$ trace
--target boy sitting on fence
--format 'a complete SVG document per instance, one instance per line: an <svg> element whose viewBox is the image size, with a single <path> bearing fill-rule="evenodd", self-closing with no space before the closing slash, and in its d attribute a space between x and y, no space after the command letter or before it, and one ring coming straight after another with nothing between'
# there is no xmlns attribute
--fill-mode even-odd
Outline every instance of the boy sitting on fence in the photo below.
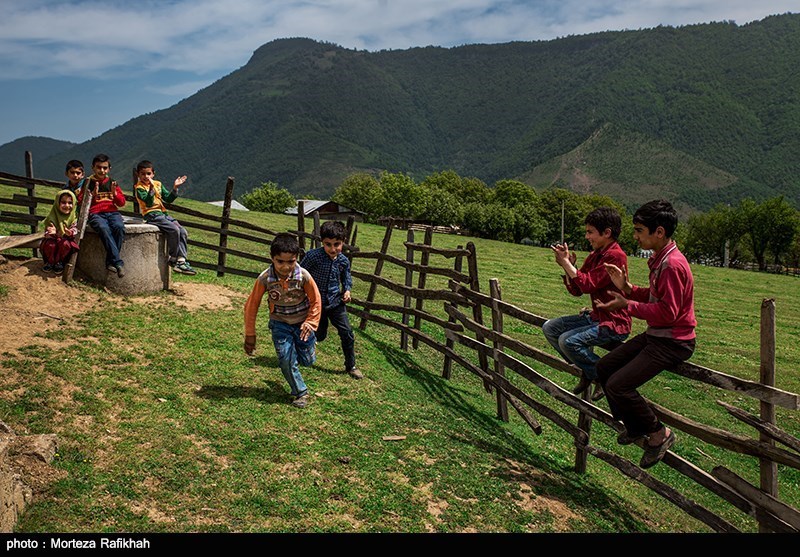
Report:
<svg viewBox="0 0 800 557"><path fill-rule="evenodd" d="M649 288L634 286L628 280L626 269L610 264L605 264L611 279L622 292L611 291L613 299L601 305L604 309L613 310L627 307L631 316L646 320L648 329L607 354L597 362L597 373L606 393L613 417L622 421L626 429L618 435L618 443L625 445L647 437L639 467L648 468L659 462L675 441L675 434L661 422L637 389L662 371L689 359L695 348L695 331L696 323L693 298L693 276L688 262L671 237L678 223L677 213L667 200L655 200L642 205L633 216L634 237L641 248L655 250L648 262L649 272Z"/></svg>
<svg viewBox="0 0 800 557"><path fill-rule="evenodd" d="M77 194L77 193L83 185L85 179L84 176L84 166L81 161L73 159L69 161L66 165L65 173L67 180L65 184L65 188Z"/></svg>
<svg viewBox="0 0 800 557"><path fill-rule="evenodd" d="M319 288L322 304L320 323L316 333L317 342L322 342L327 336L329 321L337 330L340 338L344 359L344 371L357 380L365 377L355 365L354 334L349 322L346 307L351 298L352 280L350 272L350 261L342 252L346 234L345 225L339 221L326 221L320 228L320 235L323 246L307 252L301 262L304 269L308 270Z"/></svg>
<svg viewBox="0 0 800 557"><path fill-rule="evenodd" d="M245 333L244 350L250 356L256 348L256 319L262 298L267 292L269 307L269 326L281 370L290 387L293 407L304 408L308 405L308 389L299 370L299 365L310 366L316 362L315 345L315 331L319 324L321 305L319 290L310 274L296 262L300 251L297 237L287 233L276 234L270 246L271 265L258 276L244 308Z"/></svg>
<svg viewBox="0 0 800 557"><path fill-rule="evenodd" d="M136 169L138 181L134 188L136 197L145 222L155 225L166 235L169 264L175 272L188 275L195 275L196 271L192 268L186 259L188 234L185 228L174 218L168 215L164 204L172 202L178 195L178 189L188 179L185 175L175 179L172 190L166 194L160 181L154 179L155 173L153 163L147 160L142 160L137 165Z"/></svg>
<svg viewBox="0 0 800 557"><path fill-rule="evenodd" d="M621 229L621 218L614 208L602 207L590 212L585 219L585 237L593 249L579 270L575 266L575 253L569 251L567 244L557 244L552 247L557 262L564 270L563 280L568 292L575 296L589 294L593 307L582 310L579 314L549 319L542 325L543 333L552 346L568 361L581 369L583 375L572 393L581 395L594 381L596 385L591 400L599 400L603 395L603 389L597 381L596 363L600 358L593 350L594 346L614 346L626 339L631 331L631 319L626 308L607 310L598 306L598 302L606 302L614 299L608 290L617 290L603 264L610 263L622 268L627 268L627 256L617 242Z"/></svg>
<svg viewBox="0 0 800 557"><path fill-rule="evenodd" d="M44 237L40 245L44 263L43 270L61 274L70 255L80 248L74 239L77 234L77 225L76 208L77 202L75 194L68 188L57 192L51 210L43 222L45 230Z"/></svg>
<svg viewBox="0 0 800 557"><path fill-rule="evenodd" d="M116 272L120 279L124 274L124 261L119 257L125 234L124 221L117 208L125 206L125 197L116 181L112 180L108 174L111 167L109 157L104 154L98 154L93 158L92 165L93 174L84 181L84 185L80 188L77 194L77 200L79 207L82 202L84 194L87 190L91 192L91 203L89 208L88 223L98 235L106 250L106 266L108 270Z"/></svg>

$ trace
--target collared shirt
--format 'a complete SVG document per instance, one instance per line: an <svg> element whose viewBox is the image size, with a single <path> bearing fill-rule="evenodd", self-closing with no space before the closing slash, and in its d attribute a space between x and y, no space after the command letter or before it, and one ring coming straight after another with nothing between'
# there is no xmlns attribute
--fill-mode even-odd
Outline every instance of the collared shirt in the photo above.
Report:
<svg viewBox="0 0 800 557"><path fill-rule="evenodd" d="M307 251L300 265L311 274L318 286L322 300L322 306L326 309L337 306L342 300L343 292L352 290L352 278L350 272L350 261L344 254L340 253L333 259L325 252L324 248L320 247Z"/></svg>

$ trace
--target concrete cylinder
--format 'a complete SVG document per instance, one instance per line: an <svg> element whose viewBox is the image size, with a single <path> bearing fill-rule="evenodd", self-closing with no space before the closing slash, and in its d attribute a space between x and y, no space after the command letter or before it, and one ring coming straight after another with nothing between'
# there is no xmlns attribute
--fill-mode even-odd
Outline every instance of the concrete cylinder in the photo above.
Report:
<svg viewBox="0 0 800 557"><path fill-rule="evenodd" d="M97 233L88 224L80 246L75 269L76 275L89 281L104 286L113 292L125 295L133 295L155 292L171 288L171 269L168 264L168 257L166 245L166 239L156 226L143 223L139 220L125 217L125 238L119 255L124 263L124 276L120 279L115 272L107 270L105 262L105 249Z"/></svg>

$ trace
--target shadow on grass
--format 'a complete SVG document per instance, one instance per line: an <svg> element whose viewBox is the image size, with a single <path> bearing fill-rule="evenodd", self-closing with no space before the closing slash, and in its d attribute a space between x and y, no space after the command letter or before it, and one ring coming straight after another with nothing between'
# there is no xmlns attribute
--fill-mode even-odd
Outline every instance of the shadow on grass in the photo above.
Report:
<svg viewBox="0 0 800 557"><path fill-rule="evenodd" d="M221 400L235 398L251 398L262 402L271 403L283 403L287 402L288 392L285 385L276 381L268 380L266 388L262 388L250 386L212 385L203 385L197 392L197 396L211 400Z"/></svg>
<svg viewBox="0 0 800 557"><path fill-rule="evenodd" d="M419 383L431 399L443 405L455 414L462 416L475 426L475 430L463 427L451 429L446 435L455 441L472 446L479 451L500 457L498 466L489 474L503 481L536 486L535 493L567 502L569 506L584 509L602 517L601 521L612 524L611 529L630 532L647 530L637 518L631 515L624 501L589 483L586 479L552 458L533 451L527 440L508 430L499 418L476 407L464 397L466 390L420 366L408 352L365 333L359 334L378 348L395 370ZM475 382L482 383L480 378L473 376ZM537 470L550 471L555 473L542 473ZM510 408L510 416L516 412Z"/></svg>

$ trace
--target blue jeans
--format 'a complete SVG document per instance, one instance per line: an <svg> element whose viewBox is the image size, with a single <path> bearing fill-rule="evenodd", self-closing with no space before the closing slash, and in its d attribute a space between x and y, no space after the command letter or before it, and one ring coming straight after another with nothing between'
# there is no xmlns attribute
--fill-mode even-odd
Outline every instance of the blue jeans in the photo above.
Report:
<svg viewBox="0 0 800 557"><path fill-rule="evenodd" d="M146 223L157 226L161 232L165 235L167 244L167 249L169 257L169 263L173 264L178 260L185 260L187 253L187 244L188 234L185 228L181 226L177 220L171 216L162 214L155 216L145 216L144 219Z"/></svg>
<svg viewBox="0 0 800 557"><path fill-rule="evenodd" d="M124 222L121 214L116 211L90 214L88 218L88 223L98 235L106 251L106 266L112 265L122 267L124 262L120 258L120 252L125 236Z"/></svg>
<svg viewBox="0 0 800 557"><path fill-rule="evenodd" d="M543 333L550 343L566 361L574 364L581 369L586 378L593 381L597 379L596 362L601 358L593 352L593 346L600 346L615 342L623 342L629 334L618 334L606 327L599 327L599 323L591 319L589 312L583 312L577 315L564 316L548 320L542 326Z"/></svg>
<svg viewBox="0 0 800 557"><path fill-rule="evenodd" d="M319 327L316 332L316 337L318 342L322 342L327 337L329 321L337 330L340 338L344 359L345 370L349 371L355 368L354 334L350 325L346 308L346 304L343 302L336 306L322 310Z"/></svg>
<svg viewBox="0 0 800 557"><path fill-rule="evenodd" d="M294 325L271 319L270 318L268 326L272 334L272 338L276 351L281 371L289 384L292 396L301 396L307 393L307 387L299 370L299 365L310 366L314 364L316 360L315 346L316 340L315 333L311 333L308 339L304 341L300 339L300 324Z"/></svg>

